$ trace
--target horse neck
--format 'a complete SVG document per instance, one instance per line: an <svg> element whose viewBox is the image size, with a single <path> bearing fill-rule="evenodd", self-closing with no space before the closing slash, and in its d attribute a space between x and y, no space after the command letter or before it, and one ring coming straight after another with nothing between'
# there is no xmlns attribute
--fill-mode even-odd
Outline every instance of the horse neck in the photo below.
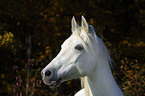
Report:
<svg viewBox="0 0 145 96"><path fill-rule="evenodd" d="M117 85L114 79L109 65L107 60L102 60L101 62L101 60L95 65L97 65L96 68L93 73L89 75L84 78L84 82L85 92L86 96L123 96L122 92L121 91Z"/></svg>

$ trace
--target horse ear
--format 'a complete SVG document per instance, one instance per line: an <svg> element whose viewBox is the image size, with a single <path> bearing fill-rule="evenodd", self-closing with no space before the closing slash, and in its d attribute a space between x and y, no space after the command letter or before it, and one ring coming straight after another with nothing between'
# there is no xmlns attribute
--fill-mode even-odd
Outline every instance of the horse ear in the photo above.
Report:
<svg viewBox="0 0 145 96"><path fill-rule="evenodd" d="M74 15L71 21L71 25L72 29L71 27L73 33L78 27L79 27L77 23L76 22Z"/></svg>
<svg viewBox="0 0 145 96"><path fill-rule="evenodd" d="M86 30L87 33L88 31L88 24L86 20L82 14L82 16L81 27L85 30Z"/></svg>

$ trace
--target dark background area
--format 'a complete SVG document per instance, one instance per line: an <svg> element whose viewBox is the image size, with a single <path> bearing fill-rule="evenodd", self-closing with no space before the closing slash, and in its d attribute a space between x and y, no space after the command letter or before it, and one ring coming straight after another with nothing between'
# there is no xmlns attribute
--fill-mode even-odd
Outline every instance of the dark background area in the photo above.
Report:
<svg viewBox="0 0 145 96"><path fill-rule="evenodd" d="M123 92L125 96L141 96L145 95L145 78L143 74L145 74L145 0L0 0L0 95L3 96L73 96L80 88L80 80L74 80L65 82L57 88L50 88L42 82L41 76L40 72L57 54L63 41L71 35L71 20L74 15L78 23L82 22L81 21L81 15L84 15L89 24L93 25L96 30L98 35L103 39L105 43L108 48L113 59L117 66L113 70L114 76L118 84Z"/></svg>

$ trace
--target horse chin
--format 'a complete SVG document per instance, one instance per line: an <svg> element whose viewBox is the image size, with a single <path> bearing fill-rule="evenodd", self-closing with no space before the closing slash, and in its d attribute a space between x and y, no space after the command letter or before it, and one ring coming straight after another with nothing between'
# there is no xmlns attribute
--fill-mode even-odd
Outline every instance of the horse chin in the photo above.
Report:
<svg viewBox="0 0 145 96"><path fill-rule="evenodd" d="M61 83L61 78L60 78L55 81L51 81L43 79L43 82L47 85L53 88L54 87L58 87Z"/></svg>

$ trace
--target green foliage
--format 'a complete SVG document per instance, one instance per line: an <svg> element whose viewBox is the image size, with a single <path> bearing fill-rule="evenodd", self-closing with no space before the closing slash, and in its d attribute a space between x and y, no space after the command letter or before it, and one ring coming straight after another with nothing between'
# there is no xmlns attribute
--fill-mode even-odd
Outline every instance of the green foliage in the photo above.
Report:
<svg viewBox="0 0 145 96"><path fill-rule="evenodd" d="M1 45L0 46L5 46L9 45L14 42L13 39L13 34L10 32L3 32L6 34L2 35L4 36L0 35L0 43Z"/></svg>
<svg viewBox="0 0 145 96"><path fill-rule="evenodd" d="M144 66L138 66L140 65L137 59L133 60L128 60L128 58L124 58L124 60L121 60L122 65L121 66L121 71L124 75L125 76L121 79L124 81L122 84L124 92L125 95L128 96L135 96L133 95L137 96L141 96L145 95L144 91L145 81L144 72L145 74L145 64L142 65Z"/></svg>
<svg viewBox="0 0 145 96"><path fill-rule="evenodd" d="M144 0L84 0L44 0L1 0L0 3L0 64L0 68L1 72L0 77L1 86L0 91L0 95L5 96L11 95L16 96L20 96L24 95L31 96L60 96L61 93L64 96L70 96L75 93L80 89L79 80L69 81L61 85L61 89L56 89L52 90L42 82L40 73L41 69L45 67L56 55L60 51L60 46L65 39L71 34L71 28L70 23L72 16L75 16L77 20L80 20L81 15L84 15L88 22L96 28L98 36L102 37L102 33L104 37L103 38L111 53L113 58L119 69L119 73L114 73L121 76L122 80L117 81L121 83L123 92L127 96L143 96L145 87L145 78L143 74L145 73L145 62L144 64L145 56L145 6L144 8L145 2ZM26 42L26 38L31 35L31 47ZM29 62L28 50L29 46L31 50L31 59Z"/></svg>

